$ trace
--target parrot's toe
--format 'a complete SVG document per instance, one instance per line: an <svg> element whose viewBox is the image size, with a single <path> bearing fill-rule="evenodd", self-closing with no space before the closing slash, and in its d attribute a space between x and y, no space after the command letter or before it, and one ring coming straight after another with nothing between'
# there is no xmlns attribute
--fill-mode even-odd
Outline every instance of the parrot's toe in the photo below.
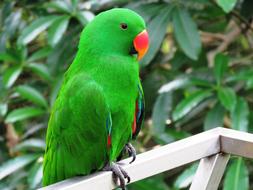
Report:
<svg viewBox="0 0 253 190"><path fill-rule="evenodd" d="M134 162L136 158L136 151L134 147L131 145L133 144L127 143L125 146L128 153L129 157L132 157L132 159L130 163L130 164Z"/></svg>
<svg viewBox="0 0 253 190"><path fill-rule="evenodd" d="M103 170L106 171L112 171L114 175L114 181L116 184L118 179L119 180L121 189L124 190L126 189L126 184L125 179L127 179L127 183L131 182L130 181L130 178L126 171L119 165L113 162L109 165L106 165Z"/></svg>
<svg viewBox="0 0 253 190"><path fill-rule="evenodd" d="M127 178L127 183L129 183L131 179L130 178L127 172L119 165L118 166L123 175L126 180Z"/></svg>

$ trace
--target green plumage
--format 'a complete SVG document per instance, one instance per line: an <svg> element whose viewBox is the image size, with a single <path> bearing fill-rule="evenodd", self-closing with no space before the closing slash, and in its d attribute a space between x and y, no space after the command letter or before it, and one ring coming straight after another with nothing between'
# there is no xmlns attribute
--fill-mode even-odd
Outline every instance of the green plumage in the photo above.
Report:
<svg viewBox="0 0 253 190"><path fill-rule="evenodd" d="M145 29L145 24L141 17L132 11L125 9L112 9L98 15L82 32L78 51L75 59L68 70L65 74L63 83L52 110L51 116L49 122L46 140L47 146L44 158L43 181L43 186L48 185L73 176L82 175L87 175L93 171L101 169L108 162L115 161L126 144L131 140L132 136L136 136L132 130L133 123L136 117L139 123L137 127L139 132L140 124L143 117L143 113L136 113L136 105L143 106L143 96L139 78L139 66L136 57L129 54L135 36ZM128 23L128 30L123 30L119 27L121 23ZM108 145L108 135L111 140L111 145Z"/></svg>

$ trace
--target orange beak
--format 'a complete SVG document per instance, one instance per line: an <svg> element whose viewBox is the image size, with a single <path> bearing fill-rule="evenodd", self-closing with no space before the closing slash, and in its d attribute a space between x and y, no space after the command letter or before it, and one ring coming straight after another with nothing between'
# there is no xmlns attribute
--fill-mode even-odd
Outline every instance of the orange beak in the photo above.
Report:
<svg viewBox="0 0 253 190"><path fill-rule="evenodd" d="M138 60L141 60L146 53L149 47L149 39L148 34L146 30L144 30L136 36L133 42L135 50L138 52Z"/></svg>

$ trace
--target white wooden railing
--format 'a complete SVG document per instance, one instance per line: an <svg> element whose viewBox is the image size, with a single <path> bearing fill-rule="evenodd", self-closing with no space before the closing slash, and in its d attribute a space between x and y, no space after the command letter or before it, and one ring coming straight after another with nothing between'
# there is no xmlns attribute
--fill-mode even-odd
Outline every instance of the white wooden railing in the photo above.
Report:
<svg viewBox="0 0 253 190"><path fill-rule="evenodd" d="M222 128L219 127L184 139L149 151L138 155L135 162L131 164L128 164L130 159L127 159L120 162L131 178L131 183L135 182L140 180L189 163L200 159L200 162L198 168L190 188L190 190L213 190L217 189L224 172L227 163L231 154L247 158L253 158L253 134ZM60 182L40 189L41 190L110 190L116 187L112 179L112 172L96 172L98 173L83 177L77 177Z"/></svg>

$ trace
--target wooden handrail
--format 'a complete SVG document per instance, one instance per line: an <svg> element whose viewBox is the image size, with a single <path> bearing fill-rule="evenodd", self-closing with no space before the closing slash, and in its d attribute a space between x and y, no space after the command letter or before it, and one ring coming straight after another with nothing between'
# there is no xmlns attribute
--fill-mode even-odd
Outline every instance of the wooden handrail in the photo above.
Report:
<svg viewBox="0 0 253 190"><path fill-rule="evenodd" d="M191 190L202 189L217 189L219 183L225 169L230 154L232 154L248 158L253 158L253 134L243 132L219 127L172 143L146 152L138 155L135 162L131 164L128 164L131 159L126 159L120 162L131 178L131 183L138 181L157 174L201 159L199 167L195 176L201 176L205 174L206 177L201 180L193 180ZM112 172L98 172L91 175L82 177L77 177L60 182L40 189L41 190L80 190L86 189L110 190L116 187L112 179ZM216 183L216 186L211 185Z"/></svg>

